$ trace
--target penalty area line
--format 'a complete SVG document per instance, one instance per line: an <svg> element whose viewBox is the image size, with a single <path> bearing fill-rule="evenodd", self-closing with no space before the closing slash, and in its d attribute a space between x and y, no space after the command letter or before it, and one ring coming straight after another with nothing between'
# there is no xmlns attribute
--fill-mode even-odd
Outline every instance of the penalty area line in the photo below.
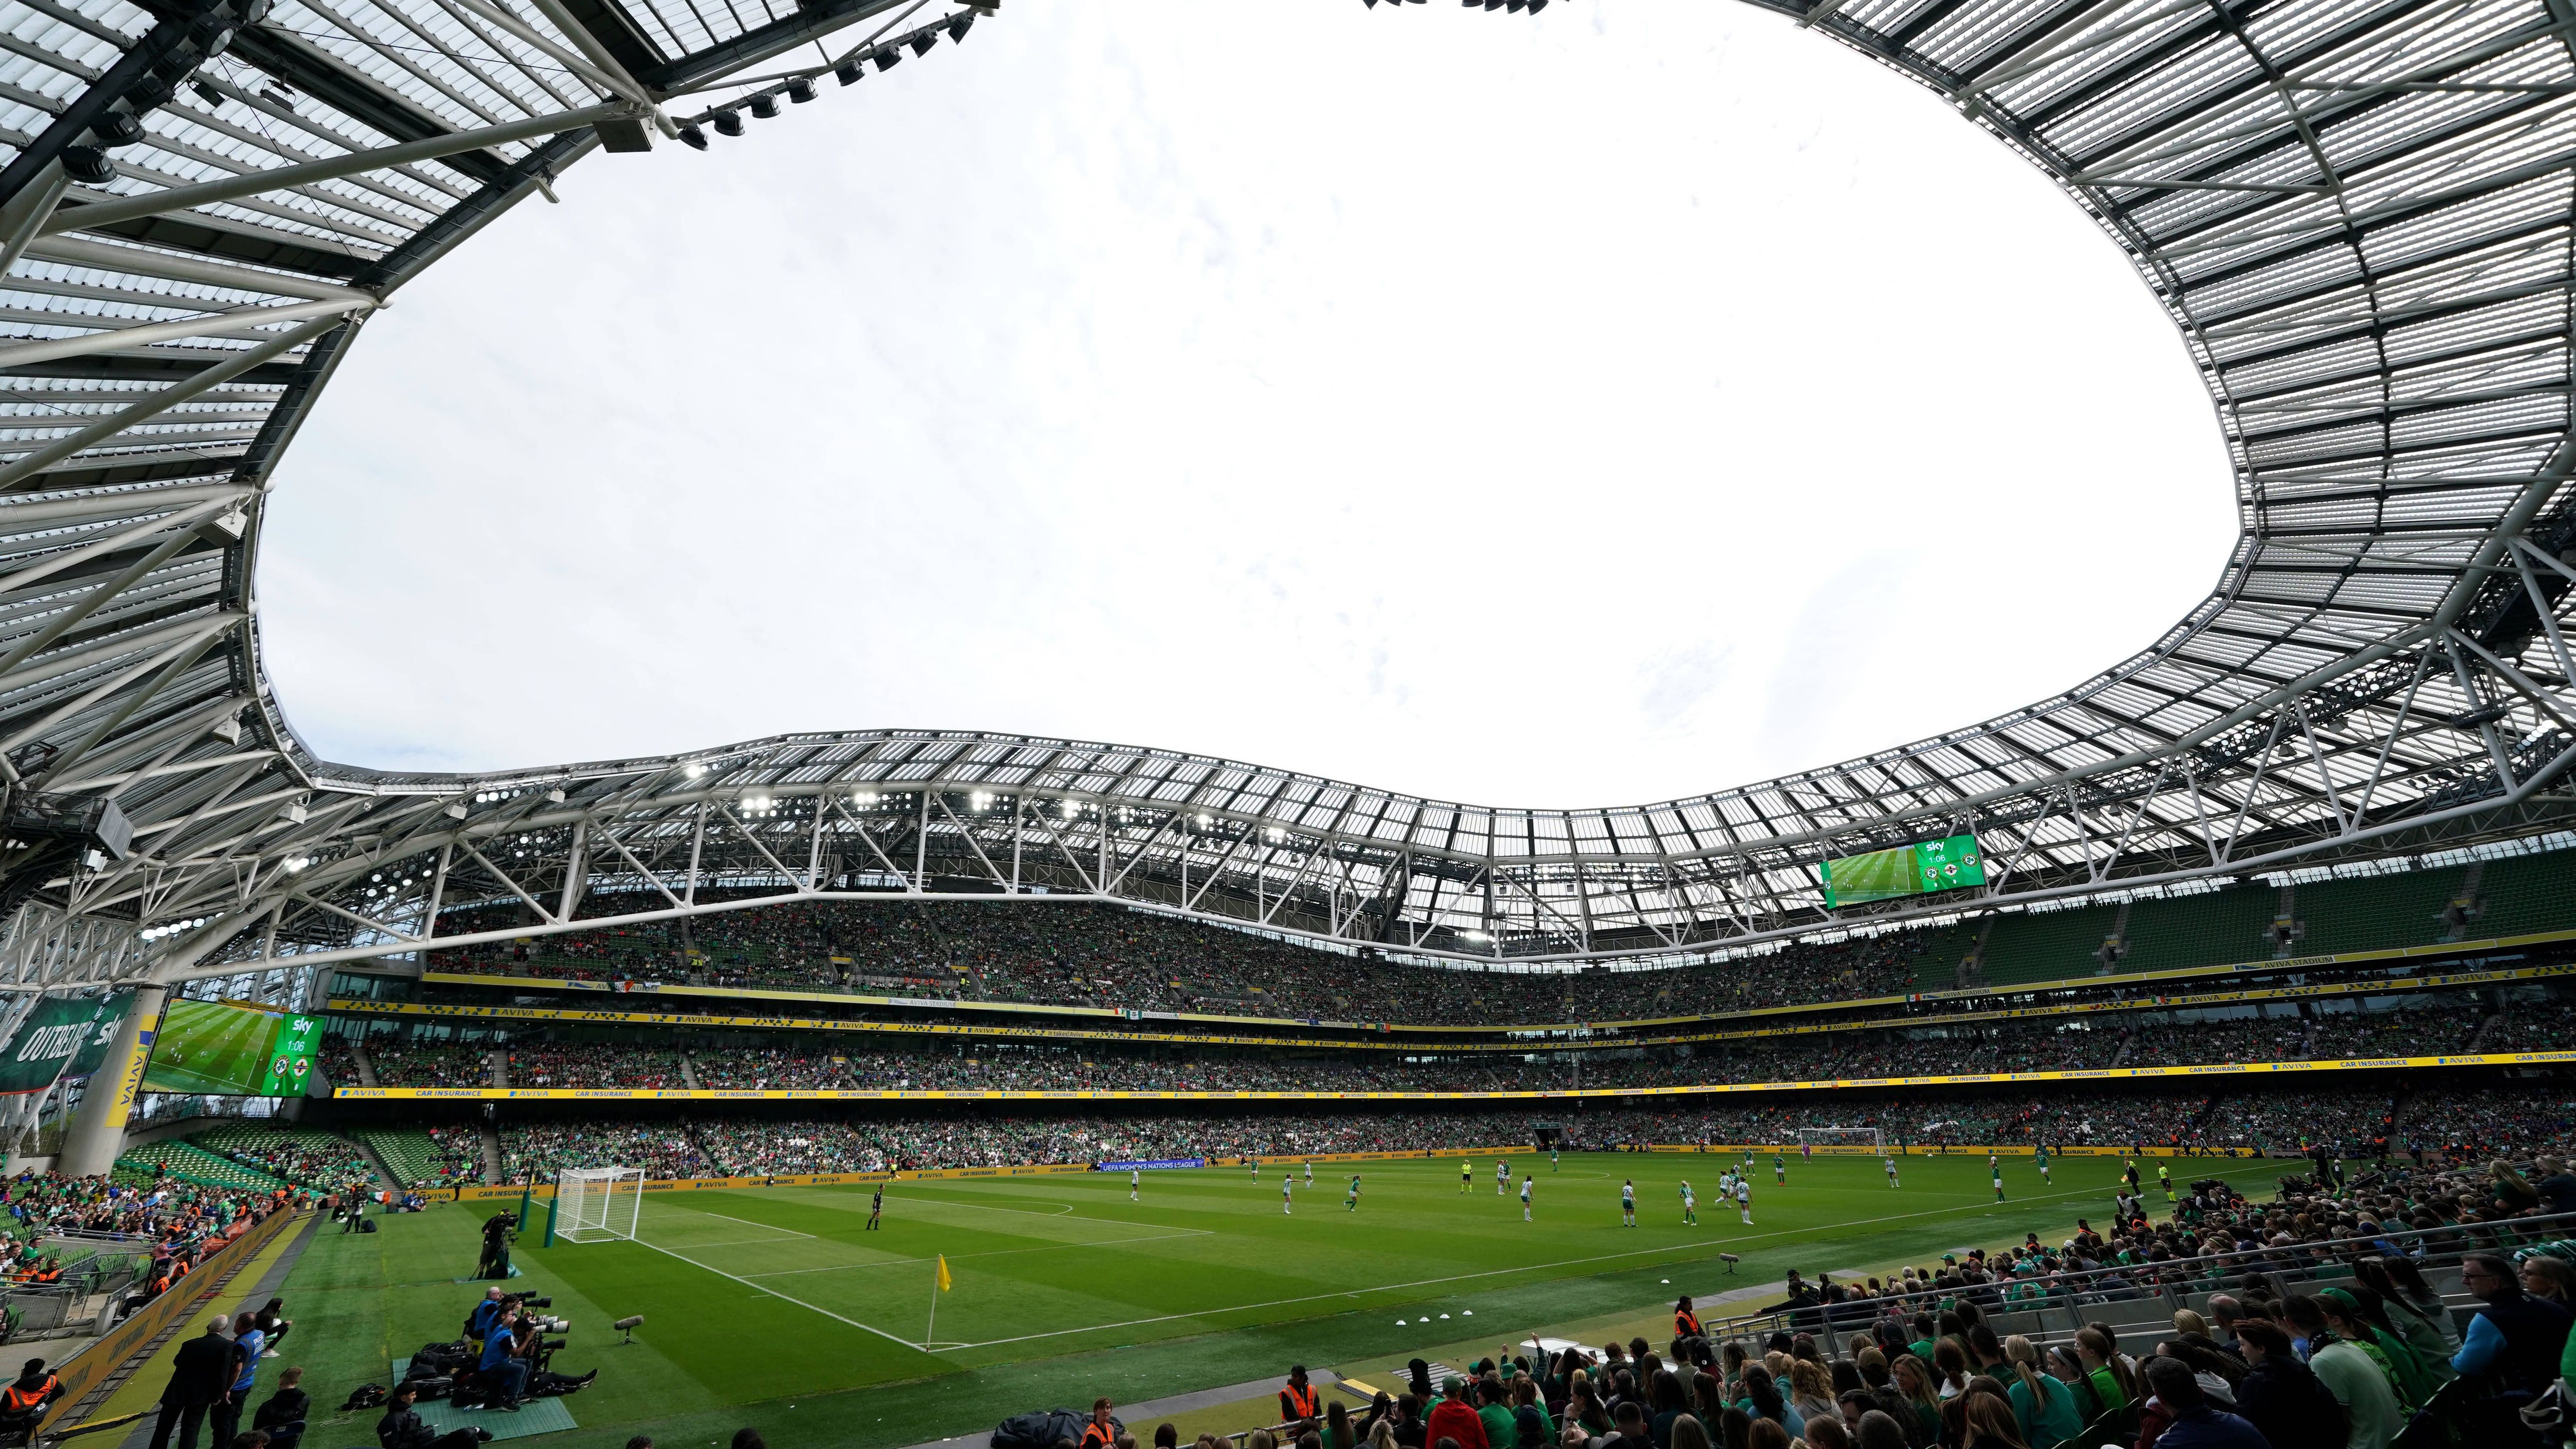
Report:
<svg viewBox="0 0 2576 1449"><path fill-rule="evenodd" d="M744 1277L701 1263L682 1254L638 1238L629 1240L641 1246L740 1284L761 1293L809 1310L908 1348L929 1353L926 1345L914 1343L872 1326L778 1291Z"/></svg>

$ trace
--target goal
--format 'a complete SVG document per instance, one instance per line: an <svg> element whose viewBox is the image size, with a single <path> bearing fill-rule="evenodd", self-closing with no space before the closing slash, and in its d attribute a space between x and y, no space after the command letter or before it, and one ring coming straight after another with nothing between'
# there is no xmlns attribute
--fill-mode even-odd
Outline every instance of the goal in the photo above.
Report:
<svg viewBox="0 0 2576 1449"><path fill-rule="evenodd" d="M1884 1157L1886 1150L1886 1138L1882 1129L1874 1127L1822 1127L1797 1129L1797 1145L1814 1147L1821 1151L1851 1153L1865 1151Z"/></svg>
<svg viewBox="0 0 2576 1449"><path fill-rule="evenodd" d="M608 1167L564 1170L558 1173L555 1235L573 1243L636 1238L644 1176L639 1168Z"/></svg>

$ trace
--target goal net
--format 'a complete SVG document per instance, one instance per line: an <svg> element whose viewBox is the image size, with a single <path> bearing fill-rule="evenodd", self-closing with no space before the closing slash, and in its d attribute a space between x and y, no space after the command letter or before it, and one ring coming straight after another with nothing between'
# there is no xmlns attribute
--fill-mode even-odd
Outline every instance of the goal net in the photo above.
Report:
<svg viewBox="0 0 2576 1449"><path fill-rule="evenodd" d="M1822 1127L1797 1129L1796 1145L1830 1152L1837 1151L1848 1153L1866 1152L1883 1156L1886 1150L1886 1138L1882 1129L1874 1127Z"/></svg>
<svg viewBox="0 0 2576 1449"><path fill-rule="evenodd" d="M555 1234L566 1241L581 1242L636 1238L644 1177L641 1169L608 1167L558 1172Z"/></svg>

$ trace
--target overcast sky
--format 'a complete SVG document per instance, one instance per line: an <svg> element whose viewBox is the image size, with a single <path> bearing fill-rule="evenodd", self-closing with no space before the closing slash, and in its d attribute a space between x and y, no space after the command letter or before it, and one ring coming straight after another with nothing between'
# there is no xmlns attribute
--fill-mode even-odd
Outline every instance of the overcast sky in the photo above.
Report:
<svg viewBox="0 0 2576 1449"><path fill-rule="evenodd" d="M797 729L946 726L1183 748L1481 804L1602 806L1690 794L1877 750L2029 702L2147 644L2214 583L2236 523L2211 408L2170 325L2115 247L2040 175L1908 81L1750 7L1561 0L1536 17L1428 4L1007 0L968 37L697 152L594 156L407 289L374 321L280 471L259 579L268 657L287 714L326 757L402 769L481 769L674 750Z"/></svg>

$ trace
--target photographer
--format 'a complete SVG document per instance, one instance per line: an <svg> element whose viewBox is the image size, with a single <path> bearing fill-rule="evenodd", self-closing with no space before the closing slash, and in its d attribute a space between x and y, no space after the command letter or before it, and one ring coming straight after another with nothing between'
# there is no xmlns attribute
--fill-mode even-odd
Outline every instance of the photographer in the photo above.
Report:
<svg viewBox="0 0 2576 1449"><path fill-rule="evenodd" d="M523 1315L513 1305L495 1319L484 1341L483 1351L477 1366L477 1387L481 1390L485 1407L504 1412L518 1412L529 1366L522 1353L518 1332Z"/></svg>
<svg viewBox="0 0 2576 1449"><path fill-rule="evenodd" d="M541 1315L523 1315L515 1334L517 1358L526 1371L521 1391L521 1398L559 1396L577 1391L594 1381L599 1374L596 1368L581 1376L569 1376L551 1372L550 1365L553 1354L567 1344L564 1338L546 1338L546 1333L568 1333L570 1326L567 1320ZM536 1306L551 1307L551 1299L531 1300Z"/></svg>

